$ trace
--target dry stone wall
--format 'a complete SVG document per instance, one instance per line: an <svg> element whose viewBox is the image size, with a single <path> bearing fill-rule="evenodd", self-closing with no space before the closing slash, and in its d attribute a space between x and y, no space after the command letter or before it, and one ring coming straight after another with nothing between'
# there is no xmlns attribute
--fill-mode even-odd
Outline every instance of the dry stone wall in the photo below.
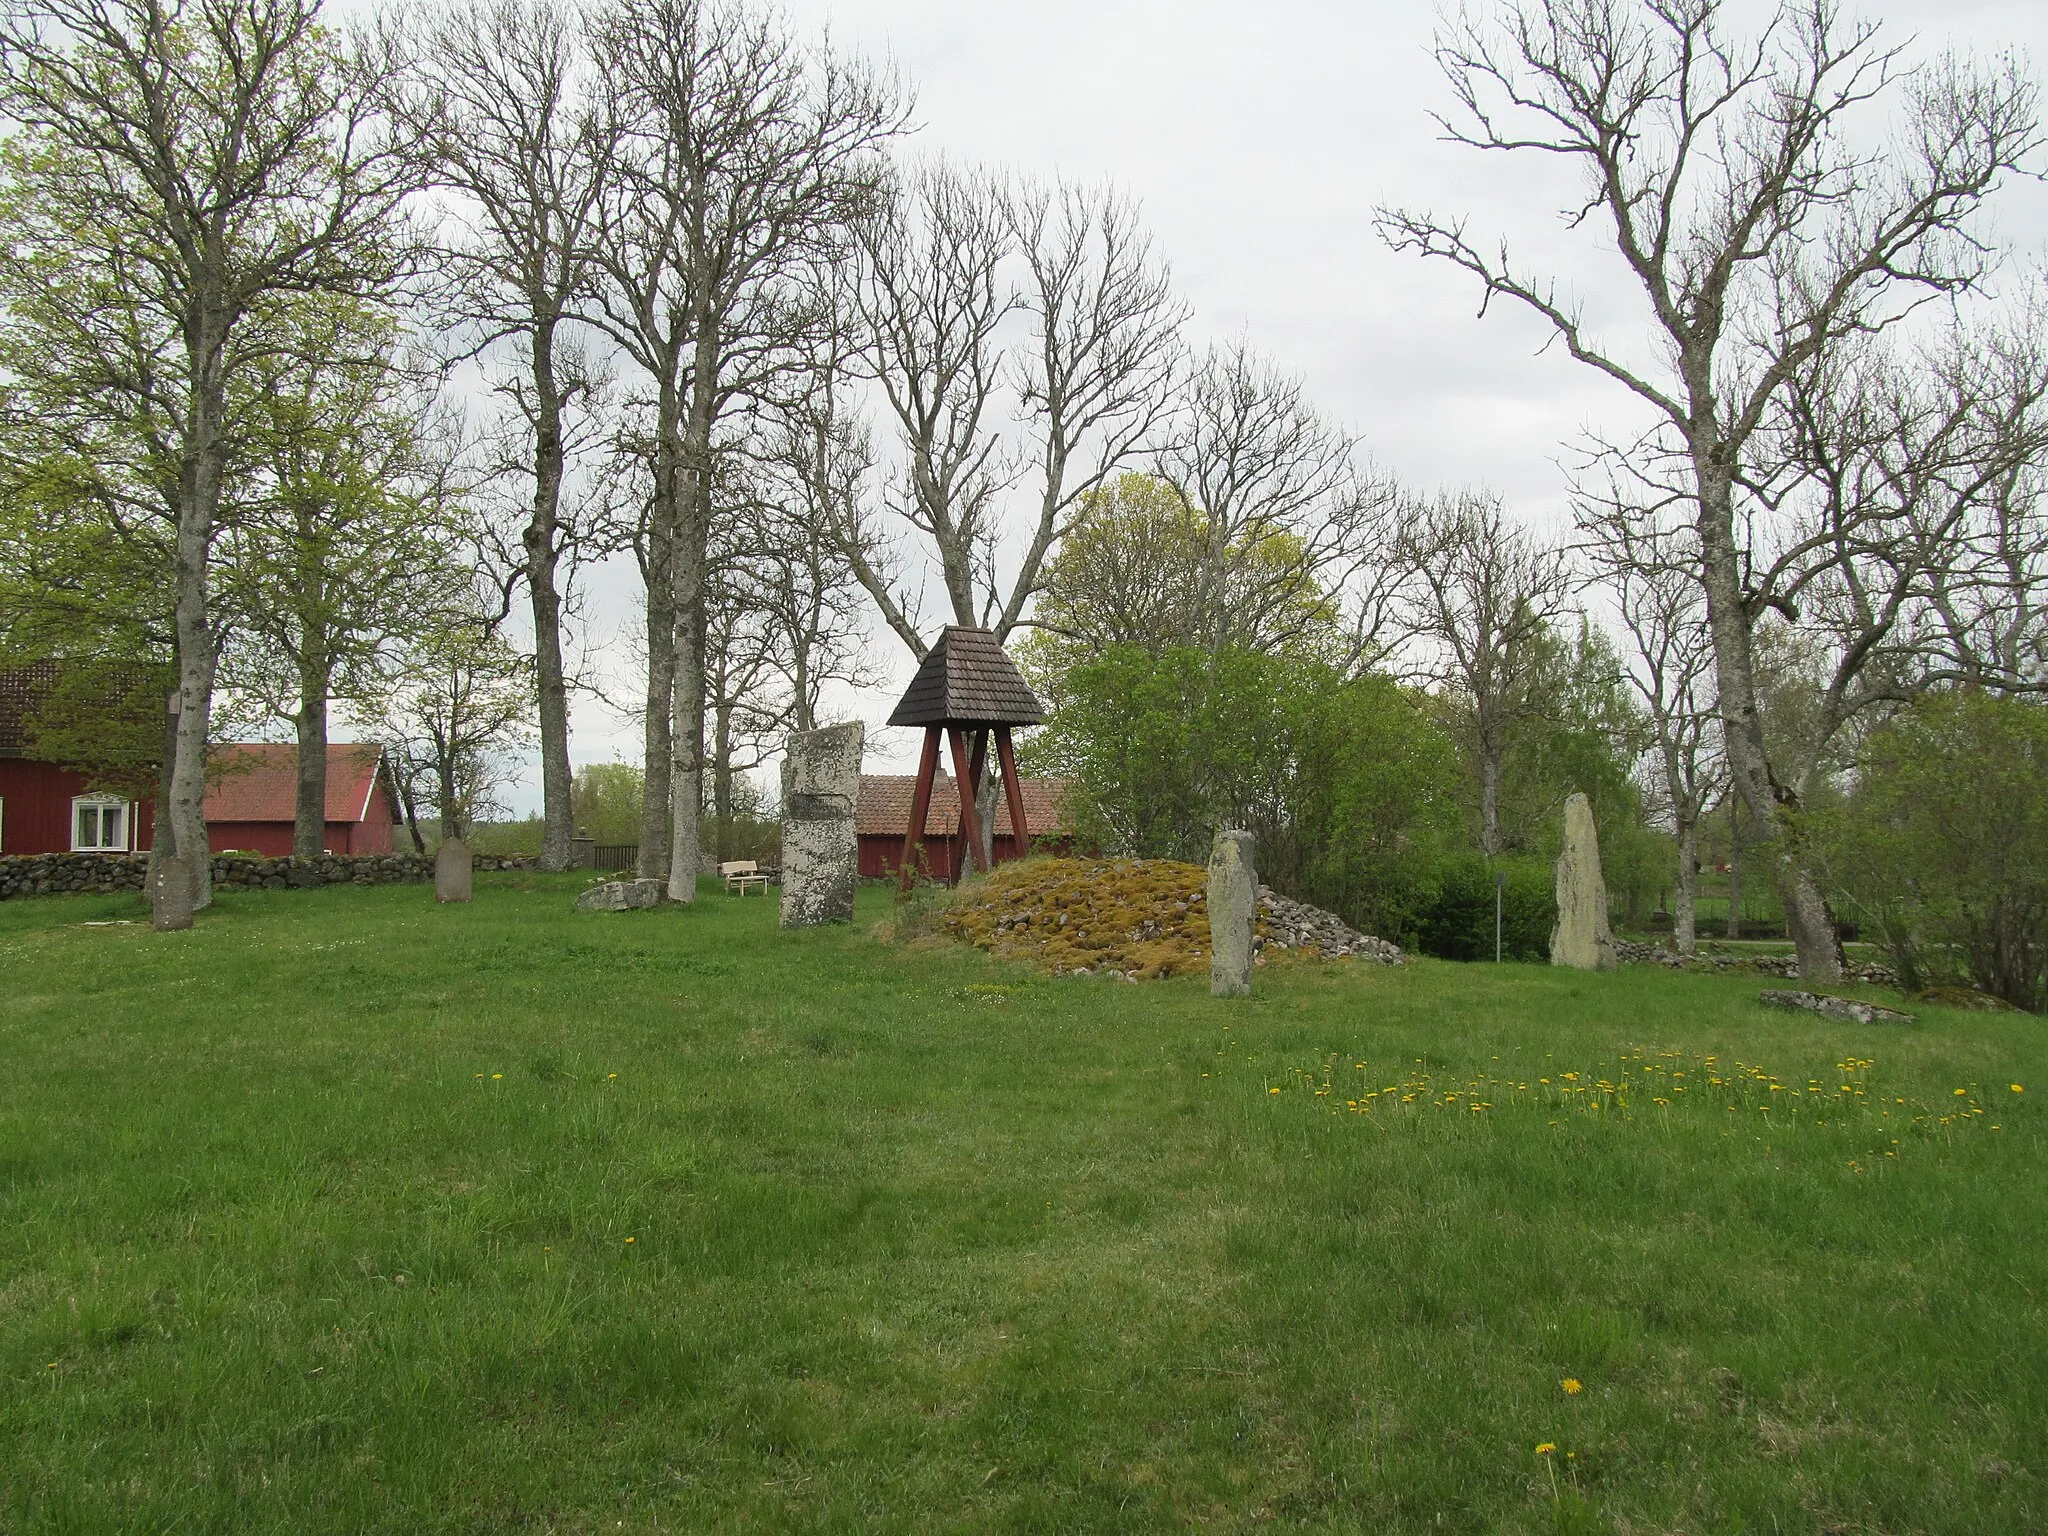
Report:
<svg viewBox="0 0 2048 1536"><path fill-rule="evenodd" d="M303 861L290 857L268 858L252 855L216 855L212 861L213 886L228 889L305 889L337 884L365 885L433 881L434 858L407 853L384 855L326 855ZM143 891L148 861L145 855L66 853L62 854L0 856L0 900L40 895ZM529 855L499 857L478 855L474 867L480 873L534 868L536 859Z"/></svg>

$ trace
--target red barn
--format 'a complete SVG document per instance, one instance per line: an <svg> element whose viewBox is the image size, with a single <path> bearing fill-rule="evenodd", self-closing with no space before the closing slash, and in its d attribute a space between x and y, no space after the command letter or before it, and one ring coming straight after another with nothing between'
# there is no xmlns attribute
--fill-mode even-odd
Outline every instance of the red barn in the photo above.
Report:
<svg viewBox="0 0 2048 1536"><path fill-rule="evenodd" d="M917 777L913 775L861 775L855 819L858 848L858 874L864 878L881 878L899 871ZM940 774L934 782L923 847L931 877L944 880L953 878L958 846L960 810L956 781ZM1034 845L1049 838L1064 843L1071 830L1062 803L1070 782L1062 779L1022 778L1021 784L1028 830ZM1005 798L999 796L994 838L997 862L1020 855Z"/></svg>
<svg viewBox="0 0 2048 1536"><path fill-rule="evenodd" d="M151 830L148 804L93 790L84 774L27 756L30 717L59 682L61 662L45 661L0 671L0 854L35 854L80 851L128 852L147 847Z"/></svg>
<svg viewBox="0 0 2048 1536"><path fill-rule="evenodd" d="M50 661L0 671L0 854L36 854L81 851L133 852L149 849L153 832L153 802L94 791L83 774L27 756L28 718L56 682L61 663ZM290 854L295 810L297 747L292 744L246 744L215 747L205 808L212 851L238 850L275 855ZM394 827L399 818L396 795L381 745L337 745L328 748L325 850L340 854L390 853L394 850Z"/></svg>
<svg viewBox="0 0 2048 1536"><path fill-rule="evenodd" d="M296 800L297 748L295 744L241 744L216 747L204 805L210 846L215 852L232 850L278 856L291 854ZM394 828L401 817L383 748L375 744L328 746L324 851L337 854L378 854L394 852Z"/></svg>

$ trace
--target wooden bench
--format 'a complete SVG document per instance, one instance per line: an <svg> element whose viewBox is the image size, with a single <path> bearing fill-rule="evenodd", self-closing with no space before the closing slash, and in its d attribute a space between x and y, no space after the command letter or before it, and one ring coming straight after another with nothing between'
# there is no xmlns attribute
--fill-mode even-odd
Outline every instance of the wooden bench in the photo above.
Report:
<svg viewBox="0 0 2048 1536"><path fill-rule="evenodd" d="M770 876L759 871L757 861L751 860L721 862L718 867L728 893L736 892L744 897L752 888L759 887L765 891L770 883Z"/></svg>

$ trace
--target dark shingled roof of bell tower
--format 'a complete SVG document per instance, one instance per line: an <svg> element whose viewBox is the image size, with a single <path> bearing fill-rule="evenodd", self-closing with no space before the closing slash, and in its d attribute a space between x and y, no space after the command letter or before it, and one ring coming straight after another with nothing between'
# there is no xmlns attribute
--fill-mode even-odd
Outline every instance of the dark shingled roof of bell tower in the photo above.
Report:
<svg viewBox="0 0 2048 1536"><path fill-rule="evenodd" d="M930 649L887 723L893 726L957 725L961 726L1034 725L1042 721L1043 708L991 630L948 625Z"/></svg>

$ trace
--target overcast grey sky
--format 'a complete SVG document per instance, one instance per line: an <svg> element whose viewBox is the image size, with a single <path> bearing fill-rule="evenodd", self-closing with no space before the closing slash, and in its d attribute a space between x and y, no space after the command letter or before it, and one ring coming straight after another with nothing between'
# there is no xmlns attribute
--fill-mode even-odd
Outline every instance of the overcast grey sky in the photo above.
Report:
<svg viewBox="0 0 2048 1536"><path fill-rule="evenodd" d="M1362 434L1374 458L1411 485L1487 485L1534 523L1561 520L1566 486L1557 460L1587 426L1627 420L1628 398L1544 344L1545 331L1505 306L1476 319L1477 290L1459 271L1386 251L1372 229L1373 208L1386 202L1469 216L1474 233L1507 232L1529 269L1553 271L1619 339L1630 335L1631 300L1590 235L1567 234L1556 214L1573 185L1536 156L1490 157L1442 143L1428 113L1448 100L1429 51L1435 8L1408 0L1269 0L1255 7L1204 0L1070 0L995 6L948 0L789 0L799 26L829 29L839 48L893 62L917 94L918 150L1008 165L1029 174L1113 181L1136 197L1193 310L1194 340L1240 334L1305 380L1321 410ZM2039 70L2048 60L2048 0L1877 0L1861 9L1917 52L2022 50ZM637 732L594 703L578 709L573 752L577 762L637 754ZM2001 217L2006 237L2029 254L2048 248L2048 192L2028 185L2006 196ZM598 629L618 621L619 581L600 579L591 590ZM870 732L875 765L902 763L911 733ZM836 702L878 725L894 696L887 688ZM908 654L883 630L875 647L906 680Z"/></svg>

